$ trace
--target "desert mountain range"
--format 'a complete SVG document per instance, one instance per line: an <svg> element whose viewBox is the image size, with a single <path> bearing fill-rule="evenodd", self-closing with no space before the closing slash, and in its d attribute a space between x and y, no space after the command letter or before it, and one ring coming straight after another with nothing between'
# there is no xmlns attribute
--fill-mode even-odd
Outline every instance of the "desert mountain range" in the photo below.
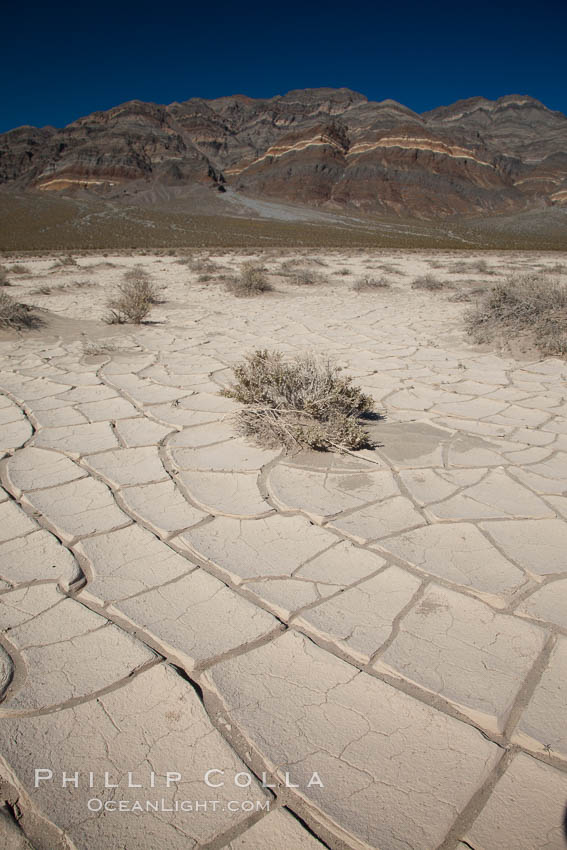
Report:
<svg viewBox="0 0 567 850"><path fill-rule="evenodd" d="M0 183L9 188L54 193L85 193L123 200L157 187L167 191L173 187L208 187L212 193L235 190L251 197L304 204L326 210L430 218L456 215L492 215L567 205L567 116L526 95L511 95L492 101L479 96L419 114L392 100L374 102L348 88L295 90L266 100L237 95L210 100L195 98L165 106L136 100L80 118L63 128L22 126L0 135Z"/></svg>

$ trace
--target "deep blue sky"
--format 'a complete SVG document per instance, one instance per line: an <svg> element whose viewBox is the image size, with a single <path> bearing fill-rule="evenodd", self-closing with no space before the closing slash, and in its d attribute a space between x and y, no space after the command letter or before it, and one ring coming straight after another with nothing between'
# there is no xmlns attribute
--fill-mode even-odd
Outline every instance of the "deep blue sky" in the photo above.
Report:
<svg viewBox="0 0 567 850"><path fill-rule="evenodd" d="M21 1L3 6L0 66L3 91L0 132L24 124L63 126L78 117L134 98L162 103L199 96L208 98L237 93L266 98L296 88L327 86L353 88L376 100L393 98L419 112L476 94L492 98L512 93L531 94L550 107L567 113L567 66L565 40L567 29L567 0L526 1L445 0L429 3L424 0L316 2L289 0L191 2L187 0L82 3Z"/></svg>

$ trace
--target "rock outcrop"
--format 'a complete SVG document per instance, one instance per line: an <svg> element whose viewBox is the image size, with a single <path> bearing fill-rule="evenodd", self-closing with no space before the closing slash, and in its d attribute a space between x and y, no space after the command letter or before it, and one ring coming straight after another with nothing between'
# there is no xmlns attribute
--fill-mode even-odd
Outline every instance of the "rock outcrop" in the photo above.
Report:
<svg viewBox="0 0 567 850"><path fill-rule="evenodd" d="M86 191L109 196L124 196L150 184L177 186L200 184L218 188L233 187L249 195L318 206L322 208L434 218L439 216L508 213L567 203L567 117L528 96L512 95L492 101L477 96L420 115L395 101L369 102L364 95L345 89L298 90L266 100L237 95L208 101L196 98L166 106L134 101L81 118L61 129L21 127L0 136L0 183L43 191Z"/></svg>

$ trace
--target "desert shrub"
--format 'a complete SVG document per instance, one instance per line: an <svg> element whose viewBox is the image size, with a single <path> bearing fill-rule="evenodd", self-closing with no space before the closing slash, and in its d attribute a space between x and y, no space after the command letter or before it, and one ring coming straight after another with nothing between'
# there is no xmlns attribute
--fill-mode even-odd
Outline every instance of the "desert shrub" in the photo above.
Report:
<svg viewBox="0 0 567 850"><path fill-rule="evenodd" d="M91 280L76 280L69 283L62 288L67 289L78 289L91 288L97 285Z"/></svg>
<svg viewBox="0 0 567 850"><path fill-rule="evenodd" d="M370 417L374 412L374 401L357 387L352 385L351 378L341 376L337 367L310 354L301 355L288 362L284 361L282 352L257 349L234 368L235 382L221 393L246 405L238 414L238 427L241 432L254 438L263 446L283 446L289 450L307 446L320 450L339 449L359 449L372 446L369 437L360 420L363 416Z"/></svg>
<svg viewBox="0 0 567 850"><path fill-rule="evenodd" d="M325 276L318 271L300 268L288 274L291 284L299 286L306 286L319 285L325 282Z"/></svg>
<svg viewBox="0 0 567 850"><path fill-rule="evenodd" d="M334 272L334 274L343 276L347 276L351 274L351 270L345 267L344 267L340 269L339 269Z"/></svg>
<svg viewBox="0 0 567 850"><path fill-rule="evenodd" d="M123 281L125 285L134 287L138 295L148 300L150 304L157 304L162 302L159 293L159 288L152 279L148 272L140 266L136 266L123 273Z"/></svg>
<svg viewBox="0 0 567 850"><path fill-rule="evenodd" d="M384 278L361 277L355 281L352 287L353 291L357 292L366 291L373 291L381 289L389 288L391 284Z"/></svg>
<svg viewBox="0 0 567 850"><path fill-rule="evenodd" d="M10 272L14 274L21 275L27 275L31 274L31 270L26 266L22 264L16 264L10 267Z"/></svg>
<svg viewBox="0 0 567 850"><path fill-rule="evenodd" d="M7 273L6 269L2 266L0 266L0 286L10 286L10 284Z"/></svg>
<svg viewBox="0 0 567 850"><path fill-rule="evenodd" d="M431 291L441 290L447 285L442 281L430 274L426 274L426 275L418 277L412 282L411 287L413 289L419 289Z"/></svg>
<svg viewBox="0 0 567 850"><path fill-rule="evenodd" d="M118 285L116 295L108 301L109 312L105 319L108 324L122 324L127 323L140 324L149 315L151 308L158 300L156 287L146 274L135 276L128 271L124 276L123 282Z"/></svg>
<svg viewBox="0 0 567 850"><path fill-rule="evenodd" d="M387 262L382 262L374 267L382 271L387 274L393 274L397 275L404 276L405 272L400 269L395 264Z"/></svg>
<svg viewBox="0 0 567 850"><path fill-rule="evenodd" d="M36 288L29 290L29 295L50 295L55 289L47 285L43 285Z"/></svg>
<svg viewBox="0 0 567 850"><path fill-rule="evenodd" d="M40 319L33 313L33 308L27 305L19 303L5 293L0 292L0 327L18 329L38 327L41 323Z"/></svg>
<svg viewBox="0 0 567 850"><path fill-rule="evenodd" d="M487 275L492 275L497 272L488 264L486 260L481 258L481 259L469 261L459 261L454 263L448 271L452 274L471 274L475 273Z"/></svg>
<svg viewBox="0 0 567 850"><path fill-rule="evenodd" d="M227 284L229 291L238 297L248 297L258 295L273 289L267 278L263 267L252 262L247 262L242 265L239 276L228 280Z"/></svg>
<svg viewBox="0 0 567 850"><path fill-rule="evenodd" d="M477 306L468 312L466 319L468 332L479 342L487 342L499 337L504 342L511 342L521 336L530 337L544 354L567 355L567 284L538 272L517 276L511 276L491 288Z"/></svg>

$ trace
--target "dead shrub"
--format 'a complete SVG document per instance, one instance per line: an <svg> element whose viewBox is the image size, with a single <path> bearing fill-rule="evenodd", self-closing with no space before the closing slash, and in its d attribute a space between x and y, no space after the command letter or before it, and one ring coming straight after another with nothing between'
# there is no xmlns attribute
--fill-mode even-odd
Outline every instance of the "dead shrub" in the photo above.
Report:
<svg viewBox="0 0 567 850"><path fill-rule="evenodd" d="M487 262L485 259L476 259L478 260L464 261L458 261L452 264L452 266L447 270L452 274L472 274L476 273L486 275L492 275L497 273Z"/></svg>
<svg viewBox="0 0 567 850"><path fill-rule="evenodd" d="M159 302L157 288L144 270L133 269L125 273L122 283L118 285L115 297L109 300L108 305L110 309L105 321L110 324L121 324L128 323L139 324L147 318L153 305Z"/></svg>
<svg viewBox="0 0 567 850"><path fill-rule="evenodd" d="M159 290L149 274L142 266L137 266L124 272L123 277L124 284L134 284L140 294L147 298L153 304L160 303Z"/></svg>
<svg viewBox="0 0 567 850"><path fill-rule="evenodd" d="M11 266L9 270L12 273L18 275L30 275L31 273L30 268L22 264L16 264Z"/></svg>
<svg viewBox="0 0 567 850"><path fill-rule="evenodd" d="M362 277L355 281L352 287L353 291L357 292L368 291L374 291L391 287L391 283L384 278L378 278Z"/></svg>
<svg viewBox="0 0 567 850"><path fill-rule="evenodd" d="M300 268L288 274L289 279L291 284L298 286L307 286L320 285L324 283L325 279L324 275L320 272L303 268Z"/></svg>
<svg viewBox="0 0 567 850"><path fill-rule="evenodd" d="M498 338L505 343L509 343L521 337L531 338L544 355L567 355L567 285L557 279L551 279L548 274L535 272L519 276L511 276L491 288L477 306L468 312L466 319L468 332L479 342L490 342Z"/></svg>
<svg viewBox="0 0 567 850"><path fill-rule="evenodd" d="M418 289L430 291L437 291L445 288L447 284L430 274L426 274L426 275L418 277L412 282L411 287L413 289Z"/></svg>
<svg viewBox="0 0 567 850"><path fill-rule="evenodd" d="M284 361L283 354L277 351L257 350L245 357L244 361L234 368L235 382L220 394L247 405L238 415L238 427L241 432L254 438L259 444L270 447L284 446L288 451L306 446L320 450L343 450L371 447L370 438L361 421L361 417L376 418L373 400L350 382L352 378L340 376L338 367L311 354L301 355L288 362Z"/></svg>
<svg viewBox="0 0 567 850"><path fill-rule="evenodd" d="M4 292L0 292L0 327L15 329L32 328L37 327L41 324L41 320L33 313L33 308L28 305L22 304L16 301Z"/></svg>
<svg viewBox="0 0 567 850"><path fill-rule="evenodd" d="M376 265L375 268L382 271L387 274L392 274L402 276L406 273L393 263L383 262Z"/></svg>
<svg viewBox="0 0 567 850"><path fill-rule="evenodd" d="M230 278L227 282L227 286L230 292L238 297L249 297L261 294L273 289L267 278L263 267L252 262L247 262L242 265L239 277Z"/></svg>

